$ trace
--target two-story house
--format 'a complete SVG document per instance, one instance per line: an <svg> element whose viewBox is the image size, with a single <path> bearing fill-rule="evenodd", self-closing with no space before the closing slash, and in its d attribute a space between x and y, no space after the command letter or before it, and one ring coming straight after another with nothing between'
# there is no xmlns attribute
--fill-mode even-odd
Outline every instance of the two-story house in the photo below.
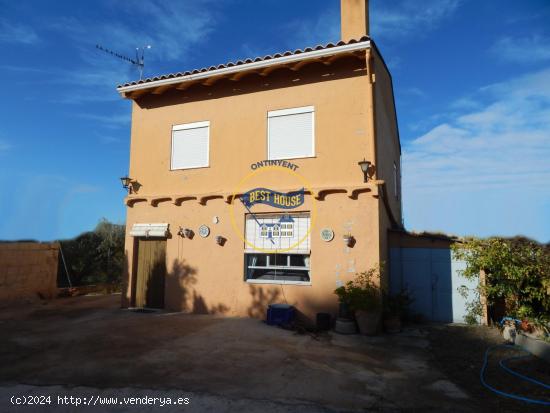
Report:
<svg viewBox="0 0 550 413"><path fill-rule="evenodd" d="M166 308L170 310L243 316L264 316L268 303L290 303L308 317L318 312L336 312L338 302L333 290L358 273L388 260L388 229L402 228L400 148L391 76L374 42L369 37L368 0L341 0L342 40L336 44L327 44L190 71L155 77L121 85L117 91L132 102L131 146L127 203L126 253L128 262L123 302L126 306Z"/></svg>

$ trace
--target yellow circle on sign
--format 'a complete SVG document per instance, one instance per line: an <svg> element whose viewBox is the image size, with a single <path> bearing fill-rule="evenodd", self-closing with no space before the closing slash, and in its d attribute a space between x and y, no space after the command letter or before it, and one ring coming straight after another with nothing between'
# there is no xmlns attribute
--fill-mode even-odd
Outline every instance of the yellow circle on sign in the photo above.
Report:
<svg viewBox="0 0 550 413"><path fill-rule="evenodd" d="M244 243L253 249L265 253L283 253L291 250L295 247L299 245L308 238L314 225L316 217L316 203L313 192L309 183L303 176L287 168L280 166L267 166L253 171L242 179L234 190L231 198L231 202L229 206L230 212L230 218L231 224L234 230ZM310 225L305 235L290 247L278 250L274 250L261 248L248 241L242 231L238 229L235 219L234 210L234 203L236 195L240 193L240 190L248 180L264 172L274 170L281 171L292 175L302 182L304 189L308 191L311 195L312 199ZM305 193L304 195L304 202L305 200Z"/></svg>

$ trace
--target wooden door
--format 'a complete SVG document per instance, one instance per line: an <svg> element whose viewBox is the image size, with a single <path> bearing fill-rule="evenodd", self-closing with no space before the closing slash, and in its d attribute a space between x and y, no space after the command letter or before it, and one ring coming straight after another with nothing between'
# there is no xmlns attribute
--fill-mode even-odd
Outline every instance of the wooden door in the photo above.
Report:
<svg viewBox="0 0 550 413"><path fill-rule="evenodd" d="M137 245L136 289L135 302L135 307L160 308L164 308L164 287L166 272L166 239L139 239Z"/></svg>

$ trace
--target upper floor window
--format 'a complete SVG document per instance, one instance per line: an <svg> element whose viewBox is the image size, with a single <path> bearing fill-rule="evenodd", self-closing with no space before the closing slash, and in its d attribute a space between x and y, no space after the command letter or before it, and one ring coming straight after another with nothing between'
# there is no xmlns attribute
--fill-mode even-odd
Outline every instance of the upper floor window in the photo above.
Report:
<svg viewBox="0 0 550 413"><path fill-rule="evenodd" d="M209 167L209 144L210 122L206 121L179 125L174 125L172 129L171 166L171 170Z"/></svg>
<svg viewBox="0 0 550 413"><path fill-rule="evenodd" d="M315 135L314 131L315 113L313 105L307 107L295 108L268 112L268 159L273 160L311 157L315 156Z"/></svg>

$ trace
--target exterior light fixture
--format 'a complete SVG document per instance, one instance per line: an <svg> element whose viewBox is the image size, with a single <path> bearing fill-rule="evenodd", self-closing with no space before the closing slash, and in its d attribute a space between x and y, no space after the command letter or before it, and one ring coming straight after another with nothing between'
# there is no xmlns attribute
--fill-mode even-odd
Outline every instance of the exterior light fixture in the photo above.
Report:
<svg viewBox="0 0 550 413"><path fill-rule="evenodd" d="M177 234L182 237L185 238L192 239L194 235L194 233L192 229L188 228L184 228L180 226Z"/></svg>
<svg viewBox="0 0 550 413"><path fill-rule="evenodd" d="M217 236L216 235L215 240L218 245L224 246L223 245L225 242L225 238L221 236Z"/></svg>
<svg viewBox="0 0 550 413"><path fill-rule="evenodd" d="M130 188L131 182L132 184L132 180L130 177L126 176L120 178L123 188L129 190Z"/></svg>
<svg viewBox="0 0 550 413"><path fill-rule="evenodd" d="M361 168L362 171L364 175L364 182L367 183L368 181L368 171L371 165L371 162L364 159L363 161L358 162L358 164Z"/></svg>
<svg viewBox="0 0 550 413"><path fill-rule="evenodd" d="M344 234L343 237L344 244L349 247L353 245L354 240L353 236L349 233L348 234Z"/></svg>

